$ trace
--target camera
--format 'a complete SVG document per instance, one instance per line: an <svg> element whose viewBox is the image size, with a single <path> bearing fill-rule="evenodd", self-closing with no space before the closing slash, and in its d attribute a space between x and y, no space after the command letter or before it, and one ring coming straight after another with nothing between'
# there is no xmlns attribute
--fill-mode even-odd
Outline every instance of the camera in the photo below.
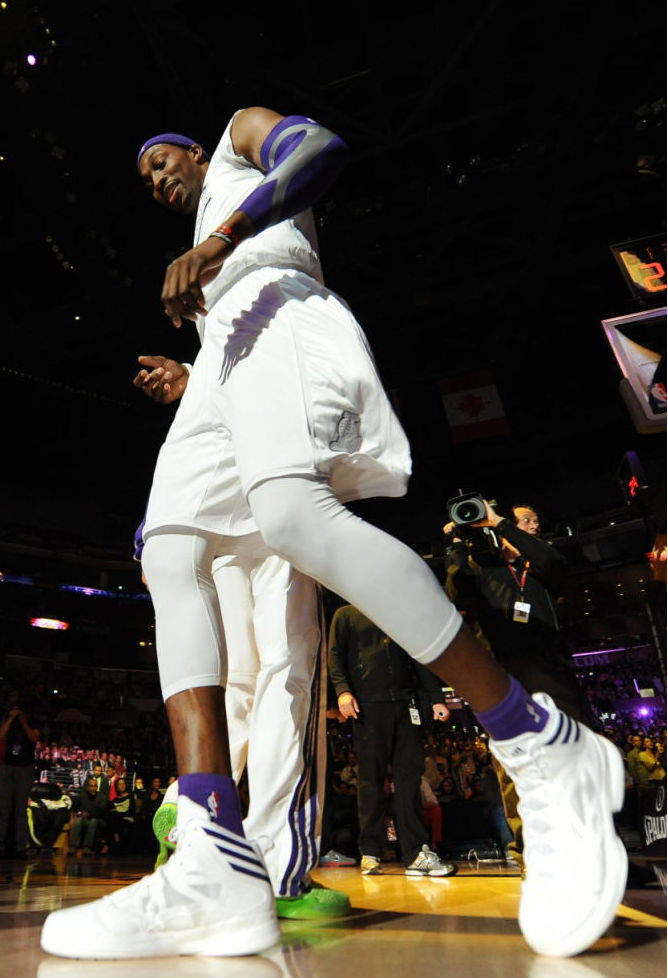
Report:
<svg viewBox="0 0 668 978"><path fill-rule="evenodd" d="M478 493L472 493L464 494L460 493L460 495L448 500L446 504L450 519L454 523L458 525L465 525L478 522L486 518L486 508L484 498Z"/></svg>

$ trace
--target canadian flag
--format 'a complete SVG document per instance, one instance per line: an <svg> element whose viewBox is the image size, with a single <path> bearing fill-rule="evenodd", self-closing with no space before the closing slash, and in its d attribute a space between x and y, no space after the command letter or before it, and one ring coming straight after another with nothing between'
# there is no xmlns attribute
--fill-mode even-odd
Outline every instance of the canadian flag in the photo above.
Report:
<svg viewBox="0 0 668 978"><path fill-rule="evenodd" d="M506 433L509 429L503 406L492 373L487 370L477 373L447 378L441 381L440 388L446 414L454 442L459 443L489 436Z"/></svg>

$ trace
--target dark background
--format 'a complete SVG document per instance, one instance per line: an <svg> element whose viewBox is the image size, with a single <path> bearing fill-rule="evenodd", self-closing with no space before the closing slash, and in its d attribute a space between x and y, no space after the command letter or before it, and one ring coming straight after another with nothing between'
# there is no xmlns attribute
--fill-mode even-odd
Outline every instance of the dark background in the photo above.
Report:
<svg viewBox="0 0 668 978"><path fill-rule="evenodd" d="M371 4L269 6L268 10L177 0L46 4L11 1L0 10L3 338L0 361L3 456L0 524L5 539L38 527L38 534L129 558L132 533L142 515L156 454L174 412L151 403L131 386L138 353L158 353L191 360L197 345L194 328L172 329L158 301L165 265L190 243L192 225L158 209L142 188L133 162L141 142L157 132L176 129L213 149L233 110L253 104L311 116L338 132L352 147L351 163L316 208L326 282L349 302L370 339L385 386L393 391L414 452L414 475L407 498L367 503L359 510L421 550L437 548L447 500L461 488L480 491L503 506L518 498L542 508L547 529L625 505L615 473L625 452L635 449L649 474L652 511L663 514L664 435L637 433L618 392L619 371L599 321L639 310L610 253L611 244L665 231L665 10L660 3L566 2L556 5L503 2L412 4L393 16ZM509 433L458 446L452 441L439 393L441 379L481 369L492 370L509 421Z"/></svg>

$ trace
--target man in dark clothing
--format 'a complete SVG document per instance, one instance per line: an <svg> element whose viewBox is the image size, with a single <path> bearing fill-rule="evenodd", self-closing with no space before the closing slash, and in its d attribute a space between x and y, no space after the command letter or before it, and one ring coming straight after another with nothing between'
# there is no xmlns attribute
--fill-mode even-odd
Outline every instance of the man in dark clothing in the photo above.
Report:
<svg viewBox="0 0 668 978"><path fill-rule="evenodd" d="M446 577L446 592L456 606L466 614L468 621L504 668L530 692L545 691L557 705L575 719L596 731L598 724L586 695L569 665L568 650L561 634L556 605L568 572L567 560L553 547L539 538L540 522L535 509L526 505L512 506L513 519L501 517L486 500L486 518L472 526L491 528L499 545L472 556L470 552L470 534L460 526L449 522L443 529L449 543ZM523 847L521 819L517 811L517 796L514 785L499 763L494 761L507 821L514 838L506 848L507 856L521 864Z"/></svg>
<svg viewBox="0 0 668 978"><path fill-rule="evenodd" d="M568 651L562 637L556 609L557 599L562 592L568 571L567 561L554 547L539 538L540 524L536 513L530 506L513 506L513 519L501 517L486 501L486 518L474 527L491 527L500 545L472 558L462 537L465 531L451 522L443 530L450 539L447 567L446 591L455 604L468 612L494 655L504 668L531 692L543 691L548 693L562 710L591 728L597 725L587 698L569 665Z"/></svg>
<svg viewBox="0 0 668 978"><path fill-rule="evenodd" d="M0 769L0 854L4 853L9 820L13 808L14 815L15 837L15 853L18 857L25 856L29 836L28 831L27 806L29 796L35 777L35 745L41 734L33 719L26 710L27 704L16 690L10 694L9 708L0 727L0 745L4 745L4 753Z"/></svg>
<svg viewBox="0 0 668 978"><path fill-rule="evenodd" d="M445 720L449 714L443 702L442 685L435 675L414 660L356 608L346 604L335 612L330 628L328 657L329 677L335 690L341 715L354 718L353 731L358 764L358 814L360 826L359 846L362 857L361 870L366 875L380 873L380 857L384 848L384 824L386 797L383 790L390 766L394 784L394 811L398 839L407 875L446 876L456 872L455 865L443 863L427 844L427 830L422 818L420 783L425 764L422 721L419 705L425 700L434 719Z"/></svg>
<svg viewBox="0 0 668 978"><path fill-rule="evenodd" d="M98 781L91 775L87 780L85 790L79 795L76 807L76 817L73 823L70 836L70 853L91 855L95 850L96 844L102 836L107 803L107 796L98 790Z"/></svg>
<svg viewBox="0 0 668 978"><path fill-rule="evenodd" d="M108 778L104 775L102 764L98 761L93 764L92 773L92 778L94 779L97 786L99 796L105 804L109 800L110 790L110 784Z"/></svg>

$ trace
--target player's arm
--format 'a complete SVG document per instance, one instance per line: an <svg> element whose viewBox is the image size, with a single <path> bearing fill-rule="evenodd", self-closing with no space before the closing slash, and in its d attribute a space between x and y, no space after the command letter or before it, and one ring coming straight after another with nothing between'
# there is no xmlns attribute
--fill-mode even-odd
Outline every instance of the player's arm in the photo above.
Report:
<svg viewBox="0 0 668 978"><path fill-rule="evenodd" d="M230 218L232 227L239 221L247 232L250 219L253 233L293 216L314 204L330 186L348 158L348 147L339 136L310 118L299 115L282 116L271 110L260 107L253 107L238 113L234 120L231 133L235 152L245 158L264 173L264 179L245 199Z"/></svg>
<svg viewBox="0 0 668 978"><path fill-rule="evenodd" d="M348 157L348 147L338 135L313 120L301 115L283 116L267 108L253 107L240 111L233 121L231 135L236 154L243 157L264 173L264 178L240 204L236 211L228 217L213 235L221 235L219 252L223 260L243 240L274 224L291 217L313 205L333 182Z"/></svg>
<svg viewBox="0 0 668 978"><path fill-rule="evenodd" d="M348 156L348 147L340 137L311 119L301 115L282 116L272 110L253 106L236 114L232 125L231 136L236 154L244 158L264 174L263 179L210 236L170 265L161 296L165 310L175 326L181 326L182 317L193 318L198 314L206 316L202 289L241 242L266 228L291 217L311 206L333 182Z"/></svg>

